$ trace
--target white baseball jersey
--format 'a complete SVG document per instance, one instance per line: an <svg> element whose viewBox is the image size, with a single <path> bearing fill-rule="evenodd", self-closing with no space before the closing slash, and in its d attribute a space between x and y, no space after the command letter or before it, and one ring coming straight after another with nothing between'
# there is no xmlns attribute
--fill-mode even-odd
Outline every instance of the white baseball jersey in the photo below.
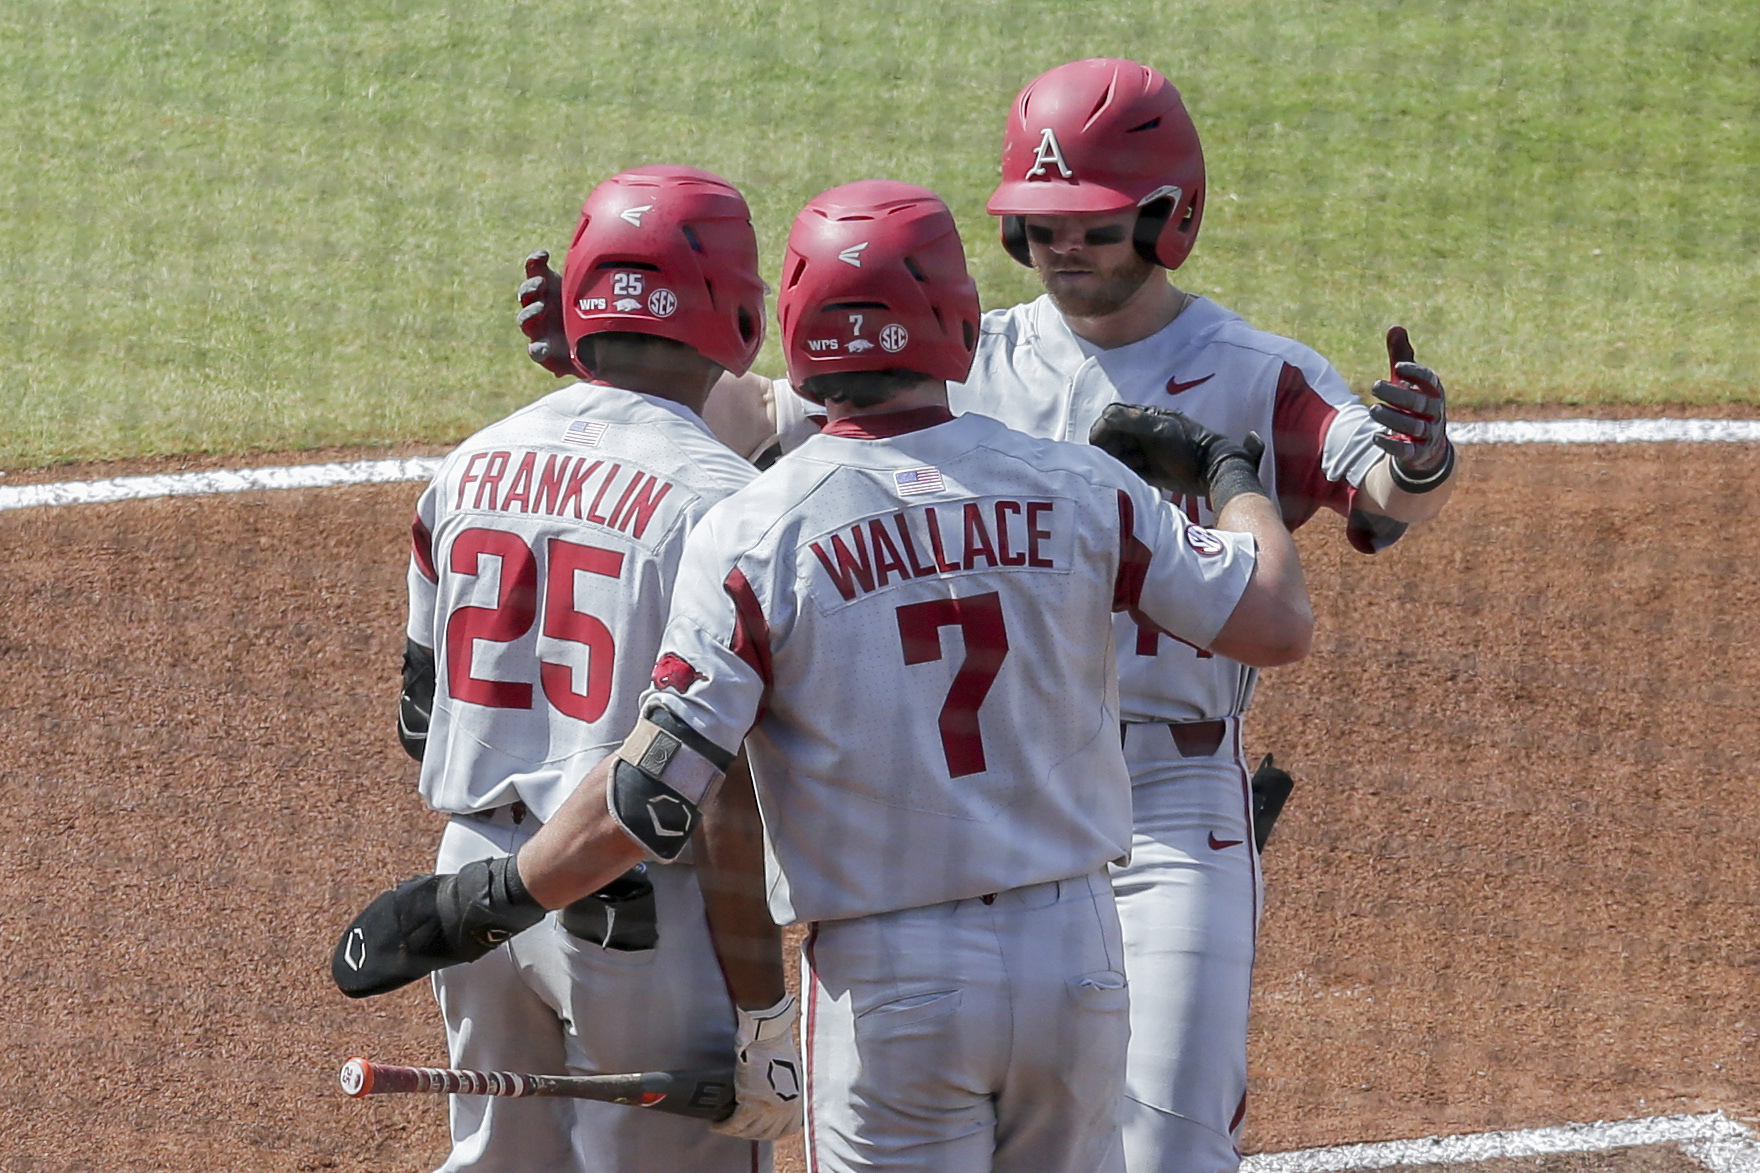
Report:
<svg viewBox="0 0 1760 1173"><path fill-rule="evenodd" d="M476 434L449 455L417 504L409 574L409 639L436 650L436 691L419 789L434 810L469 814L520 801L548 821L587 771L620 743L639 716L638 702L655 661L685 536L713 504L750 481L756 472L720 443L693 413L673 402L607 386L579 383L556 392Z"/></svg>
<svg viewBox="0 0 1760 1173"><path fill-rule="evenodd" d="M1210 299L1198 298L1166 328L1136 343L1107 350L1075 336L1048 295L1022 305L986 312L973 370L965 384L949 384L951 410L984 414L1031 435L1083 443L1102 410L1113 401L1175 409L1237 440L1255 430L1272 453L1260 475L1292 531L1323 506L1349 516L1360 484L1383 454L1371 441L1380 428L1330 363L1306 345L1256 329ZM1257 671L1167 638L1121 614L1117 629L1123 712L1126 721L1193 721L1237 715L1247 708ZM804 416L815 410L778 384L778 428L787 448L812 431ZM1178 504L1192 521L1204 524L1214 519L1203 499L1189 497ZM1346 530L1355 546L1368 551L1368 533L1353 526Z"/></svg>
<svg viewBox="0 0 1760 1173"><path fill-rule="evenodd" d="M1131 833L1129 778L1120 748L1111 613L1133 607L1192 645L1208 645L1226 621L1251 577L1256 555L1251 537L1192 526L1142 481L1095 448L1034 439L978 415L957 417L936 408L839 421L707 514L688 541L651 694L714 743L732 750L746 739L770 845L770 909L779 923L838 919L917 907L1085 874L1128 853Z"/></svg>

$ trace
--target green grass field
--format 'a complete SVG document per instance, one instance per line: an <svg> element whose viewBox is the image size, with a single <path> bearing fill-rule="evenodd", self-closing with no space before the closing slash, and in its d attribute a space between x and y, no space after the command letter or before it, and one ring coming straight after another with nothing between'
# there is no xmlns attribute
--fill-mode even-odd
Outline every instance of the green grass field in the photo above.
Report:
<svg viewBox="0 0 1760 1173"><path fill-rule="evenodd" d="M585 191L610 171L645 161L687 162L720 171L747 190L772 267L794 210L818 189L877 174L931 185L959 214L987 305L1034 294L1033 278L1002 255L985 214L1007 100L1033 74L1078 55L1129 55L1159 65L1180 84L1205 139L1212 189L1202 240L1180 283L1322 349L1360 386L1380 367L1380 328L1401 320L1462 402L1751 402L1760 392L1760 12L1752 0L1328 2L1313 0L1038 0L656 3L611 0L444 4L428 0L12 0L0 10L0 396L0 466L156 453L285 450L324 444L454 439L552 385L526 358L511 313L521 257L540 244L562 251ZM780 371L773 345L759 369Z"/></svg>

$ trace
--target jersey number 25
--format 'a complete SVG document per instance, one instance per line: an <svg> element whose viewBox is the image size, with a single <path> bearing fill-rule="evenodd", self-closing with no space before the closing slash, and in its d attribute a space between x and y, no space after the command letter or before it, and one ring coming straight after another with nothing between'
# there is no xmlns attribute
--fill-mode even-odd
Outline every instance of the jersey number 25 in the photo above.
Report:
<svg viewBox="0 0 1760 1173"><path fill-rule="evenodd" d="M475 576L485 557L497 557L501 563L497 604L493 607L461 606L448 616L446 634L449 695L457 700L494 708L529 709L534 705L531 683L483 678L471 674L475 641L511 642L524 636L536 621L539 610L537 559L532 549L516 534L485 528L471 528L460 533L450 549L450 570L455 574ZM600 619L575 608L575 575L582 572L617 578L622 574L624 553L552 537L546 543L547 569L544 586L542 635L587 647L585 692L575 691L575 668L570 664L540 659L539 676L544 695L559 712L589 723L602 717L611 699L615 642L611 630Z"/></svg>

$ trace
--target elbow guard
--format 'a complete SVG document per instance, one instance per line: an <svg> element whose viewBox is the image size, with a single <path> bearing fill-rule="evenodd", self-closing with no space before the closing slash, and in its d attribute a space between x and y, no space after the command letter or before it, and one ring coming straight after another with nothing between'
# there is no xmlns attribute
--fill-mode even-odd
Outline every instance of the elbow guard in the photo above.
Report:
<svg viewBox="0 0 1760 1173"><path fill-rule="evenodd" d="M398 719L399 740L408 755L419 762L423 759L430 722L436 683L436 663L433 650L407 639L403 667L403 691L400 699Z"/></svg>
<svg viewBox="0 0 1760 1173"><path fill-rule="evenodd" d="M733 761L734 755L715 745L659 704L649 710L615 754L612 777L607 793L609 811L621 828L656 859L668 863L678 857L700 821L700 809Z"/></svg>

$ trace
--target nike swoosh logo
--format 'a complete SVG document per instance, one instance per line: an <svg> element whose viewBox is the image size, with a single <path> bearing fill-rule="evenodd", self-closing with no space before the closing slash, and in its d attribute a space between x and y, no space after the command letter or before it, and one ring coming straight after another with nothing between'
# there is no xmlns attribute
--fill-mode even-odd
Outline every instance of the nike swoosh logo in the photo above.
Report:
<svg viewBox="0 0 1760 1173"><path fill-rule="evenodd" d="M1209 847L1213 850L1222 850L1233 846L1240 845L1245 840L1219 840L1213 832L1210 832L1208 838Z"/></svg>
<svg viewBox="0 0 1760 1173"><path fill-rule="evenodd" d="M1214 371L1212 373L1191 381L1183 383L1170 379L1166 385L1167 394L1175 395L1204 383L1214 377Z"/></svg>

